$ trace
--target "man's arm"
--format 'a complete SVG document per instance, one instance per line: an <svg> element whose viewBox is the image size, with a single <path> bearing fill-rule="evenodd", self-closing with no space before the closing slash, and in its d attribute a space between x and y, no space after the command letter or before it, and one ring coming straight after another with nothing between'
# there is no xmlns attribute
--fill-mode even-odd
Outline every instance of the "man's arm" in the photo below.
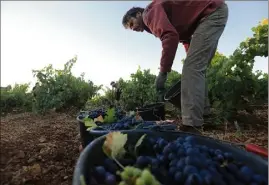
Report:
<svg viewBox="0 0 269 185"><path fill-rule="evenodd" d="M160 71L163 72L170 72L174 60L178 45L179 39L178 33L177 32L175 28L173 27L168 19L166 14L163 8L160 4L156 4L147 12L143 18L145 24L151 31L156 37L160 38L160 39L162 43L162 55L160 65Z"/></svg>

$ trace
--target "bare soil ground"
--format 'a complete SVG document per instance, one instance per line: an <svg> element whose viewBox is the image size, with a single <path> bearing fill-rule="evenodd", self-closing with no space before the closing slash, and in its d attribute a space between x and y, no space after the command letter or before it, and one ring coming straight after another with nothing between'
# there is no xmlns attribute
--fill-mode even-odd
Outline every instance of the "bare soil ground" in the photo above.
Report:
<svg viewBox="0 0 269 185"><path fill-rule="evenodd" d="M74 166L79 155L78 145L79 147L79 131L76 121L73 116L66 114L51 113L50 115L44 116L37 116L30 113L23 113L25 114L11 115L1 119L1 165L1 185L7 185L32 184L39 185L43 184L60 185L64 185L71 184Z"/></svg>
<svg viewBox="0 0 269 185"><path fill-rule="evenodd" d="M26 113L11 115L1 118L1 148L0 152L1 156L0 164L1 176L1 185L20 185L24 184L31 185L43 185L47 184L56 185L70 185L72 182L72 178L74 167L79 156L79 152L78 148L80 144L79 132L77 123L74 115L67 113L57 113L53 112L45 116L38 116L31 113ZM257 110L255 114L257 118L255 123L251 124L238 122L240 126L240 130L236 129L235 124L224 124L215 128L205 129L204 135L216 138L229 141L245 143L253 143L263 147L268 148L268 108L261 110ZM253 115L242 114L243 119L251 120L247 116L253 117Z"/></svg>

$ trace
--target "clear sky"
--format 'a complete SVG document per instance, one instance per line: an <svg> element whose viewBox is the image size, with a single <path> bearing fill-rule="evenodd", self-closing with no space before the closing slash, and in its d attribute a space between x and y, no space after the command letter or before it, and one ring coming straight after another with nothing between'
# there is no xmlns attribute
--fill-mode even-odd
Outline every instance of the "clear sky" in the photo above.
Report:
<svg viewBox="0 0 269 185"><path fill-rule="evenodd" d="M150 68L153 73L157 74L162 49L160 40L147 33L138 33L125 30L121 24L122 17L127 10L133 6L140 6L145 7L150 1L116 1L112 2L104 1L57 1L20 1L15 2L1 1L1 86L5 86L9 84L20 83L34 82L35 80L32 75L32 69L39 69L49 64L53 64L53 66L62 68L64 64L75 55L78 55L78 60L74 67L73 72L77 76L84 72L86 73L86 79L91 79L94 83L108 85L111 80L116 80L120 77L126 78L140 66L143 70ZM239 43L251 35L251 27L257 25L260 20L268 17L268 1L228 1L229 11L229 18L227 26L220 40L218 50L225 55L230 55L235 50ZM181 44L179 45L176 57L174 62L173 69L181 72L182 67L181 63L181 59L185 57L185 52ZM264 59L258 58L254 70L262 70L268 73L268 59Z"/></svg>

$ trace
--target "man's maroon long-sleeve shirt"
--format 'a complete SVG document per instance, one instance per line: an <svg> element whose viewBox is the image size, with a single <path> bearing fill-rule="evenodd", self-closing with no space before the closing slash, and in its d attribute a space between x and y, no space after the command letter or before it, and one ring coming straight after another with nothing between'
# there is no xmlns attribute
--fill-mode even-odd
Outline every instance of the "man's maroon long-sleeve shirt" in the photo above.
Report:
<svg viewBox="0 0 269 185"><path fill-rule="evenodd" d="M214 11L224 3L224 0L153 0L145 9L143 16L143 21L145 25L149 30L148 31L160 39L162 43L162 55L160 65L160 72L170 72L175 56L178 45L179 42L183 44L187 53L191 37L199 23L199 21Z"/></svg>

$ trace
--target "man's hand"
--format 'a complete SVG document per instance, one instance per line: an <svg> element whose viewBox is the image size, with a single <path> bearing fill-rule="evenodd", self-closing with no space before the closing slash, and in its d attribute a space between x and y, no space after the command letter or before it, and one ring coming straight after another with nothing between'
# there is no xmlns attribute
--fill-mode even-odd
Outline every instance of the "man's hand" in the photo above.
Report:
<svg viewBox="0 0 269 185"><path fill-rule="evenodd" d="M165 89L165 83L167 79L167 72L159 72L159 73L155 81L156 89L157 91L161 91Z"/></svg>
<svg viewBox="0 0 269 185"><path fill-rule="evenodd" d="M165 87L165 83L167 79L167 72L159 72L159 74L156 79L155 83L157 92L158 96L157 94L158 101L163 102L164 100Z"/></svg>

